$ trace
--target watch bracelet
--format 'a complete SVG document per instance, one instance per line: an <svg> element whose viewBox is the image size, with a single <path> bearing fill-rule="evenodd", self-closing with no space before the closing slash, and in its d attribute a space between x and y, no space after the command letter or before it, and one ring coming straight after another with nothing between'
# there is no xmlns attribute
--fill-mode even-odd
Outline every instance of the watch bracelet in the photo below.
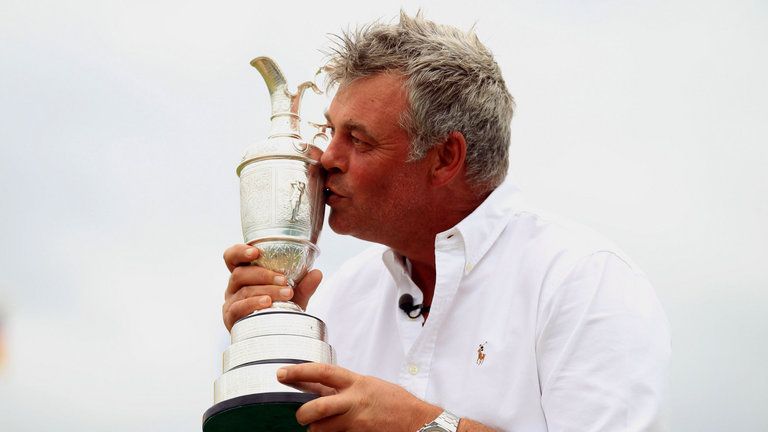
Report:
<svg viewBox="0 0 768 432"><path fill-rule="evenodd" d="M444 410L434 420L426 424L416 432L422 432L431 431L431 428L438 427L443 430L447 432L457 432L460 421L460 417L446 410Z"/></svg>

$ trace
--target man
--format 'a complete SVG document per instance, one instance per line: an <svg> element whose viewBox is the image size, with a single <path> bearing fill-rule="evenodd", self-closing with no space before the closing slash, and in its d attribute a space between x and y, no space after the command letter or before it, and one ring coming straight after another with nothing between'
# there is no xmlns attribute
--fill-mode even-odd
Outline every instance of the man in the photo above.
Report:
<svg viewBox="0 0 768 432"><path fill-rule="evenodd" d="M291 299L327 322L340 365L301 364L278 371L279 381L312 389L323 396L300 407L296 418L313 431L415 431L419 430L480 431L636 431L657 429L659 406L669 352L667 321L646 278L614 245L589 231L529 208L514 185L505 180L513 102L491 53L473 35L402 13L398 25L375 24L343 36L328 65L330 79L340 86L326 114L333 137L320 161L327 172L329 223L334 231L382 244L353 258L313 296L322 276L314 269L292 289L282 275L247 264L259 256L258 248L236 244L223 255L231 273L222 315L228 329L240 318L277 300ZM407 293L421 309L411 317L397 307Z"/></svg>

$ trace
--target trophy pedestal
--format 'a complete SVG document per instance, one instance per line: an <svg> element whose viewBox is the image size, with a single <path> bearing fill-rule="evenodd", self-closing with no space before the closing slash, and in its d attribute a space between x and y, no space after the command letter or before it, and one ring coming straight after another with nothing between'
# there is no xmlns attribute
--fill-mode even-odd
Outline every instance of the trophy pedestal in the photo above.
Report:
<svg viewBox="0 0 768 432"><path fill-rule="evenodd" d="M296 420L295 413L302 404L316 398L315 394L305 393L272 392L266 393L246 395L218 403L205 412L203 420L203 432L301 432L306 431L306 427L299 424Z"/></svg>
<svg viewBox="0 0 768 432"><path fill-rule="evenodd" d="M240 320L231 329L232 342L223 355L223 374L214 382L214 405L206 411L203 417L203 432L281 432L306 431L305 427L300 425L295 418L296 410L303 404L318 397L318 395L304 392L279 382L276 377L277 370L283 367L301 363L312 362L336 364L334 349L326 341L325 324L320 320L303 312L290 302L276 302L273 307L256 312Z"/></svg>

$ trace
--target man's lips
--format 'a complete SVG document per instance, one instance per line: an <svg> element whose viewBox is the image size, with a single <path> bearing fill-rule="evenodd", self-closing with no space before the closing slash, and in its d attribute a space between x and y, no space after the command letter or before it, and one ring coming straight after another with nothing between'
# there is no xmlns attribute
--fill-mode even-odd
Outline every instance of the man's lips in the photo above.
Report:
<svg viewBox="0 0 768 432"><path fill-rule="evenodd" d="M326 200L326 204L331 205L337 201L342 198L344 198L344 196L336 192L333 188L329 186L325 186L323 191Z"/></svg>

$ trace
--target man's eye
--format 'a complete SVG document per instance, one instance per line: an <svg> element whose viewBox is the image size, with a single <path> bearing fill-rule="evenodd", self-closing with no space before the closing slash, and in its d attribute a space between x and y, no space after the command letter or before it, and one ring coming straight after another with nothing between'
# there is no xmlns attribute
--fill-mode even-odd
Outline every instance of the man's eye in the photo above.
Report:
<svg viewBox="0 0 768 432"><path fill-rule="evenodd" d="M350 139L353 144L359 146L368 146L368 143L358 138L353 135L350 135Z"/></svg>

